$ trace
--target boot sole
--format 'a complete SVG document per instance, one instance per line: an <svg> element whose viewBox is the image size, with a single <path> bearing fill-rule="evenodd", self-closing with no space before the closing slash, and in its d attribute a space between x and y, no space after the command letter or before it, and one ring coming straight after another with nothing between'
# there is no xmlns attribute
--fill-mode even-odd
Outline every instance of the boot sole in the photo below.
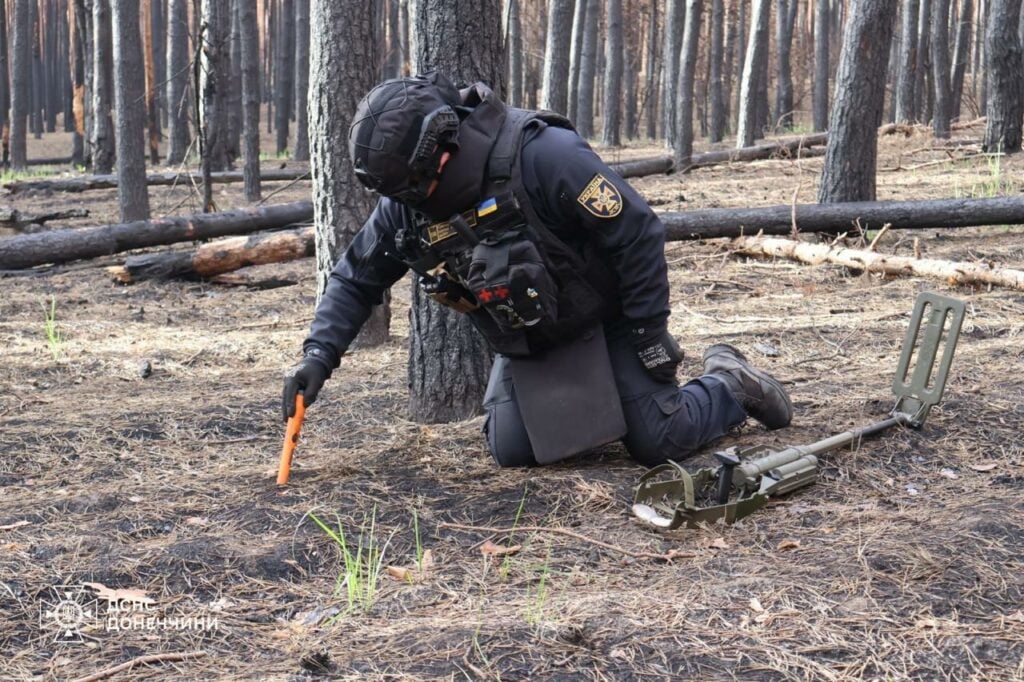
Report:
<svg viewBox="0 0 1024 682"><path fill-rule="evenodd" d="M786 390L778 380L750 364L745 355L738 349L730 344L720 343L710 346L701 357L704 364L712 355L717 355L722 351L727 351L728 355L740 361L750 373L756 376L758 380L776 389L784 399L788 414L785 423L775 426L762 423L769 431L787 427L791 422L794 415L794 408Z"/></svg>

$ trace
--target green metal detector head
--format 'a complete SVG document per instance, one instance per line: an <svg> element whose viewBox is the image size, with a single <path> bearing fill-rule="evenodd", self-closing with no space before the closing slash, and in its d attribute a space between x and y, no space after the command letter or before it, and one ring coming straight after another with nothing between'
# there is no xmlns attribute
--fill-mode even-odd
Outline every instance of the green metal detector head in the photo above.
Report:
<svg viewBox="0 0 1024 682"><path fill-rule="evenodd" d="M898 400L891 413L913 428L920 428L924 423L931 408L941 401L956 347L965 313L965 304L961 301L930 292L922 292L916 300L902 348L893 384L893 391Z"/></svg>

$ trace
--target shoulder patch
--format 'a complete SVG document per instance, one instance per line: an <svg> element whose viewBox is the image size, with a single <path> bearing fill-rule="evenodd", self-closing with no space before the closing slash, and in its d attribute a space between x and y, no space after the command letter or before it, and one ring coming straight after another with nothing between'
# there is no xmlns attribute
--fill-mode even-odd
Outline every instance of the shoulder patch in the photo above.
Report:
<svg viewBox="0 0 1024 682"><path fill-rule="evenodd" d="M621 213L623 204L622 197L615 185L598 172L590 181L577 198L577 202L593 215L600 218L615 218Z"/></svg>

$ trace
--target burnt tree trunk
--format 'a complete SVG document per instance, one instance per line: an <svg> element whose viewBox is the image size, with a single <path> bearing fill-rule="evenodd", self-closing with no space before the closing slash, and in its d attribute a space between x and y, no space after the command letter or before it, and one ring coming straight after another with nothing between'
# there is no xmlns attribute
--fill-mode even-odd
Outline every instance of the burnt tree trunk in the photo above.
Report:
<svg viewBox="0 0 1024 682"><path fill-rule="evenodd" d="M622 0L608 0L606 20L605 71L602 113L603 122L602 141L605 146L619 146L621 142L621 108L623 93L623 85L624 53Z"/></svg>
<svg viewBox="0 0 1024 682"><path fill-rule="evenodd" d="M829 135L819 194L820 203L875 200L878 127L882 120L885 89L885 77L896 16L896 0L856 0L847 22L836 80L836 96L829 123Z"/></svg>
<svg viewBox="0 0 1024 682"><path fill-rule="evenodd" d="M703 13L702 0L687 0L686 18L680 64L680 81L678 87L678 96L676 130L674 149L674 161L677 168L684 168L689 166L692 154L694 134L693 125L694 82L699 43L701 18Z"/></svg>
<svg viewBox="0 0 1024 682"><path fill-rule="evenodd" d="M933 131L936 139L948 139L951 135L950 127L952 112L951 89L951 71L950 67L948 30L949 0L934 0L931 31L932 80L934 86Z"/></svg>
<svg viewBox="0 0 1024 682"><path fill-rule="evenodd" d="M573 14L573 0L548 0L547 29L546 35L542 92L543 93L542 108L564 114L567 110L567 101L571 38Z"/></svg>
<svg viewBox="0 0 1024 682"><path fill-rule="evenodd" d="M462 419L479 413L491 363L487 345L466 317L434 302L421 293L420 286L412 287L409 366L410 417L418 422L441 422ZM500 14L500 0L420 0L415 33L420 37L417 53L418 67L436 66L463 82L494 79L492 85L500 96L506 86L499 78L505 74L500 23L490 20Z"/></svg>
<svg viewBox="0 0 1024 682"><path fill-rule="evenodd" d="M169 0L167 19L167 59L168 67L167 90L168 122L168 140L167 165L182 164L190 142L189 115L191 104L186 94L189 77L189 65L192 57L189 51L188 0Z"/></svg>
<svg viewBox="0 0 1024 682"><path fill-rule="evenodd" d="M585 138L594 138L594 119L595 83L597 67L598 45L598 24L601 13L600 0L579 0L587 2L583 42L581 50L581 66L577 98L577 116L575 122L579 134Z"/></svg>
<svg viewBox="0 0 1024 682"><path fill-rule="evenodd" d="M295 60L295 13L294 0L280 0L280 15L275 52L276 62L275 67L276 151L279 156L287 151L294 82ZM374 69L375 74L379 64Z"/></svg>
<svg viewBox="0 0 1024 682"><path fill-rule="evenodd" d="M709 121L709 134L710 142L716 143L721 141L725 133L727 116L726 111L726 99L723 82L724 15L724 0L712 0L711 19L711 31L709 51L710 68L709 89L710 106Z"/></svg>
<svg viewBox="0 0 1024 682"><path fill-rule="evenodd" d="M960 119L966 69L970 52L970 44L972 24L973 8L972 0L961 0L961 10L957 27L953 60L951 81L952 95L952 118L956 120Z"/></svg>
<svg viewBox="0 0 1024 682"><path fill-rule="evenodd" d="M646 48L646 71L645 75L646 137L653 140L657 135L657 121L659 94L658 89L659 64L658 59L658 0L650 0L650 10L648 20L648 28ZM582 4L585 0L579 0Z"/></svg>
<svg viewBox="0 0 1024 682"><path fill-rule="evenodd" d="M113 62L117 132L118 196L121 222L149 219L150 213L145 163L145 120L146 116L145 73L140 32L139 0L113 0Z"/></svg>
<svg viewBox="0 0 1024 682"><path fill-rule="evenodd" d="M933 95L929 92L927 80L929 74L931 62L931 30L932 0L920 0L918 23L917 59L915 63L914 82L914 93L915 111L918 121L927 122L931 120L931 108L929 104L933 99Z"/></svg>
<svg viewBox="0 0 1024 682"><path fill-rule="evenodd" d="M754 0L751 21L751 26L741 84L739 121L737 135L737 147L744 147L753 145L756 138L761 136L756 132L761 124L758 115L758 87L761 74L767 63L768 51L768 37L770 6L770 0Z"/></svg>
<svg viewBox="0 0 1024 682"><path fill-rule="evenodd" d="M85 0L76 0L73 9L73 24L71 36L72 80L72 109L74 118L72 152L72 166L86 166L85 144L86 119L85 96L86 53L88 48L87 25L85 21ZM7 108L6 96L7 92L6 83L6 40L4 3L0 2L0 39L4 44L0 45L0 57L3 61L0 65L0 111L6 112ZM5 123L0 113L0 130Z"/></svg>
<svg viewBox="0 0 1024 682"><path fill-rule="evenodd" d="M915 96L915 79L917 56L917 51L919 0L902 0L901 25L901 33L898 68L898 79L896 95L896 108L895 123L911 123L917 121L917 110Z"/></svg>
<svg viewBox="0 0 1024 682"><path fill-rule="evenodd" d="M31 65L30 0L14 0L12 20L11 99L10 158L12 168L17 171L27 169L27 126L31 97L29 89L29 76Z"/></svg>
<svg viewBox="0 0 1024 682"><path fill-rule="evenodd" d="M94 116L92 144L93 173L109 174L113 171L115 160L115 139L111 110L113 94L112 73L112 32L109 0L93 0L94 53L93 64L93 110Z"/></svg>
<svg viewBox="0 0 1024 682"><path fill-rule="evenodd" d="M674 130L676 123L675 113L677 101L678 73L684 13L684 0L666 0L662 65L661 109L662 133L667 145L672 146L674 139Z"/></svg>
<svg viewBox="0 0 1024 682"><path fill-rule="evenodd" d="M316 237L317 299L325 291L330 274L338 260L373 209L375 197L360 184L354 174L348 152L348 133L352 116L360 99L375 84L382 53L373 36L378 17L372 4L326 0L312 0L309 12L310 22L309 123L310 167L313 178ZM386 297L383 305L378 305L358 336L358 342L365 345L375 345L388 340L391 310Z"/></svg>
<svg viewBox="0 0 1024 682"><path fill-rule="evenodd" d="M228 54L228 43L226 31L227 15L230 5L227 0L202 0L202 6L200 36L201 42L200 59L197 68L199 73L198 87L201 98L199 124L201 132L200 151L204 177L209 172L226 170L229 165L226 140L226 98L228 86L225 70ZM204 182L204 205L207 210L213 210L210 184Z"/></svg>
<svg viewBox="0 0 1024 682"><path fill-rule="evenodd" d="M508 83L508 94L507 101L513 106L519 107L523 106L524 99L523 86L524 82L523 63L523 45L519 4L519 0L508 0L507 15L507 33ZM573 92L570 96L575 97L577 93ZM583 3L587 0L578 0Z"/></svg>
<svg viewBox="0 0 1024 682"><path fill-rule="evenodd" d="M225 52L226 62L224 66L224 72L227 78L227 87L225 97L226 118L225 133L225 146L230 165L241 156L240 142L242 123L242 105L240 55L241 42L237 3L233 0L227 0L223 10L226 14L225 34L227 38L227 48Z"/></svg>
<svg viewBox="0 0 1024 682"><path fill-rule="evenodd" d="M814 32L814 66L812 108L813 112L813 130L818 131L827 130L829 115L830 40L830 9L829 0L815 0Z"/></svg>
<svg viewBox="0 0 1024 682"><path fill-rule="evenodd" d="M295 138L293 159L299 161L309 161L308 100L310 56L310 0L295 0L295 105L296 115Z"/></svg>
<svg viewBox="0 0 1024 682"><path fill-rule="evenodd" d="M141 3L143 39L142 50L144 57L145 91L146 121L148 129L147 141L149 146L150 162L155 165L159 162L159 145L161 136L157 97L155 50L153 27L153 5L159 5L159 0L145 0ZM118 59L115 53L115 66ZM121 86L115 82L116 88Z"/></svg>
<svg viewBox="0 0 1024 682"><path fill-rule="evenodd" d="M1022 99L1022 50L1017 31L1021 7L1021 0L993 0L986 33L987 69L989 86L987 110L987 120L984 144L985 151L1012 154L1020 151L1022 143L1022 113L1024 106Z"/></svg>
<svg viewBox="0 0 1024 682"><path fill-rule="evenodd" d="M791 59L791 50L798 0L777 0L776 35L776 64L777 74L775 112L775 124L784 129L791 129L793 125L794 98Z"/></svg>
<svg viewBox="0 0 1024 682"><path fill-rule="evenodd" d="M242 123L244 194L246 200L252 202L259 201L261 197L260 158L260 94L259 71L260 60L259 49L259 34L255 4L246 0L237 0L241 46Z"/></svg>

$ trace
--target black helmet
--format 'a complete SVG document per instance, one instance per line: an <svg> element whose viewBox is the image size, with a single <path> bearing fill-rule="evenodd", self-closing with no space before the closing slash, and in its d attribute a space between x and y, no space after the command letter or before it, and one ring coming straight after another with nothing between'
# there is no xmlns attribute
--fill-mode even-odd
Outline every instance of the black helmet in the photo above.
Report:
<svg viewBox="0 0 1024 682"><path fill-rule="evenodd" d="M374 87L359 103L349 133L349 152L357 178L368 188L407 204L415 205L426 199L430 185L436 177L440 158L445 149L457 146L459 119L455 109L460 103L459 92L442 74L432 72L421 76L388 80Z"/></svg>

